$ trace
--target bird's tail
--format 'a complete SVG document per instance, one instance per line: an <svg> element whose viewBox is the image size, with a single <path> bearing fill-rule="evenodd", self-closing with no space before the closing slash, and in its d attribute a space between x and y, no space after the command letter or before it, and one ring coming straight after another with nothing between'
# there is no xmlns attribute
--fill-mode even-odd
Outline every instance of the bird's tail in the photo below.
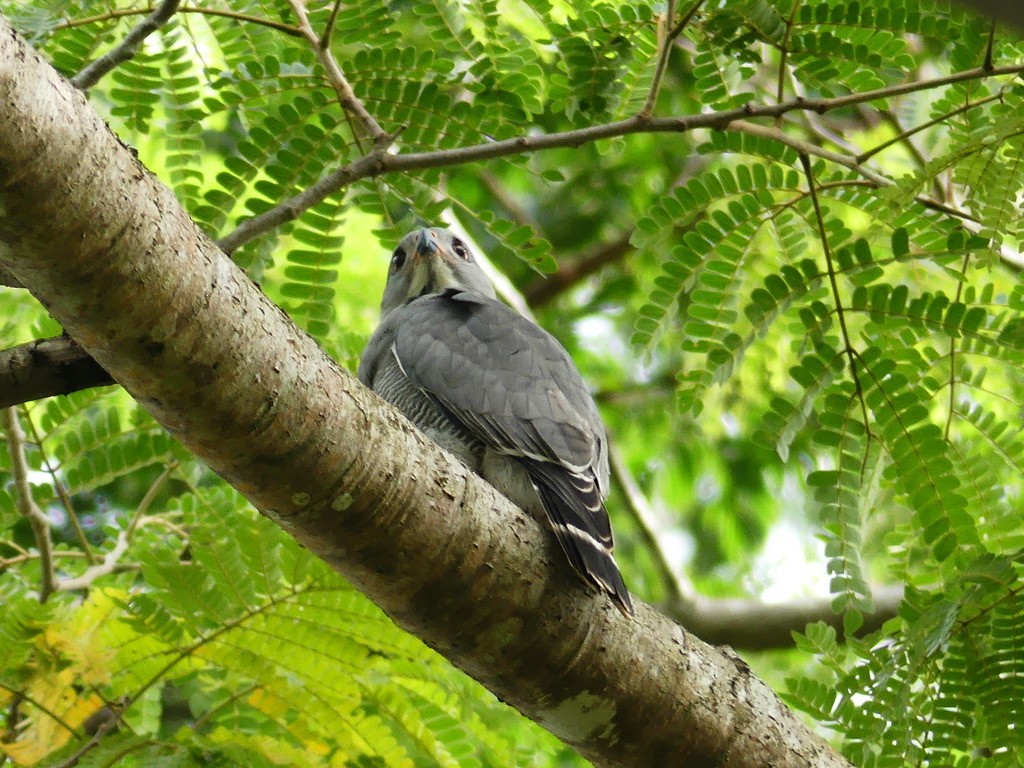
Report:
<svg viewBox="0 0 1024 768"><path fill-rule="evenodd" d="M561 547L574 570L585 580L607 594L625 616L633 616L631 599L613 555L613 543L610 523L597 486L592 478L567 472L562 468L554 470L540 462L532 463L528 470L548 517L549 522Z"/></svg>

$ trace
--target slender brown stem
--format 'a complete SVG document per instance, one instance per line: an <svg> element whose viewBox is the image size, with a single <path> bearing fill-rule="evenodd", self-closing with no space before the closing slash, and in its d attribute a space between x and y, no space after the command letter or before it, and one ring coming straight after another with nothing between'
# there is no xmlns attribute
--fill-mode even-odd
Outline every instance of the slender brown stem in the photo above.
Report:
<svg viewBox="0 0 1024 768"><path fill-rule="evenodd" d="M950 381L947 417L943 433L944 439L948 441L955 409L956 375L956 338L951 335L949 353ZM963 293L964 280L959 280L957 285L954 302L959 302ZM970 261L970 252L966 252L962 263L961 274L965 275Z"/></svg>
<svg viewBox="0 0 1024 768"><path fill-rule="evenodd" d="M25 435L19 422L16 407L4 408L5 427L8 447L11 459L15 490L19 512L29 522L39 553L41 576L39 595L39 602L44 604L55 589L56 579L54 570L49 520L33 499L29 477L29 469L25 454Z"/></svg>
<svg viewBox="0 0 1024 768"><path fill-rule="evenodd" d="M849 362L851 375L860 404L866 433L870 435L868 413L856 364L855 353L847 325L826 229L817 193L809 156L801 152L799 156L808 182L809 193L811 198L824 255L829 279L846 354Z"/></svg>
<svg viewBox="0 0 1024 768"><path fill-rule="evenodd" d="M35 424L26 411L25 417L34 442L39 450L45 468L50 477L59 498L85 557L89 565L93 565L97 562L74 508L73 502L65 487L58 477L55 469L51 464Z"/></svg>
<svg viewBox="0 0 1024 768"><path fill-rule="evenodd" d="M353 115L370 137L375 147L382 150L391 144L393 137L385 131L368 111L355 93L329 48L329 35L325 32L324 37L318 36L311 26L305 7L305 0L288 0L298 19L298 28L309 43L325 71L329 82L334 90L340 104L345 111Z"/></svg>
<svg viewBox="0 0 1024 768"><path fill-rule="evenodd" d="M786 21L786 31L781 45L779 65L776 88L776 98L780 103L783 99L785 94L785 76L788 58L790 41L796 13L800 5L799 0L793 0L789 16Z"/></svg>
<svg viewBox="0 0 1024 768"><path fill-rule="evenodd" d="M302 37L302 33L297 28L287 24L247 14L226 10L193 6L180 6L177 13L190 13L220 17L267 27L292 37ZM106 13L64 21L54 27L54 31L79 27L118 18L148 14L154 13L154 5L139 8L123 9L112 10Z"/></svg>
<svg viewBox="0 0 1024 768"><path fill-rule="evenodd" d="M340 8L341 0L335 0L323 33L319 41L319 47L326 50L330 47L331 40Z"/></svg>
<svg viewBox="0 0 1024 768"><path fill-rule="evenodd" d="M705 0L697 0L676 26L672 27L673 19L676 8L676 0L668 0L667 6L662 23L659 23L659 32L660 42L656 66L645 102L639 114L644 117L650 117L653 113L674 42L697 12Z"/></svg>
<svg viewBox="0 0 1024 768"><path fill-rule="evenodd" d="M181 0L164 0L149 15L135 26L118 46L85 67L71 79L71 83L81 90L87 90L118 65L132 59L145 39L162 26L176 13Z"/></svg>
<svg viewBox="0 0 1024 768"><path fill-rule="evenodd" d="M727 128L736 121L757 118L774 118L785 113L804 110L822 114L839 108L985 77L1024 73L1024 64L994 68L990 71L977 68L930 80L918 81L830 99L812 99L798 98L778 104L748 104L736 109L676 117L654 118L640 115L614 122L543 135L526 134L509 139L456 148L418 153L388 154L379 148L367 155L326 175L302 192L259 215L245 221L236 229L217 242L228 254L266 232L291 220L332 194L356 181L392 173L453 166L557 148L575 147L605 139L642 133L684 133L700 128ZM847 165L856 160L841 156ZM928 206L940 211L938 204L932 202ZM875 179L885 179L876 174Z"/></svg>

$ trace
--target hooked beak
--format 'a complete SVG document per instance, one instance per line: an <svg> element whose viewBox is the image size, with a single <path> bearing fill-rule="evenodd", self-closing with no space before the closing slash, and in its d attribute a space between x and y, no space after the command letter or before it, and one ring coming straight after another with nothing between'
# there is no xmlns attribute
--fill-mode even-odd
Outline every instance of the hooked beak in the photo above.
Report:
<svg viewBox="0 0 1024 768"><path fill-rule="evenodd" d="M419 231L419 238L415 250L417 255L421 257L426 257L438 250L437 242L429 229L424 228Z"/></svg>
<svg viewBox="0 0 1024 768"><path fill-rule="evenodd" d="M435 235L430 229L426 228L419 229L419 237L415 249L415 256L421 260L427 260L432 256L437 256L441 261L451 265L457 264L459 260L446 248L442 247Z"/></svg>

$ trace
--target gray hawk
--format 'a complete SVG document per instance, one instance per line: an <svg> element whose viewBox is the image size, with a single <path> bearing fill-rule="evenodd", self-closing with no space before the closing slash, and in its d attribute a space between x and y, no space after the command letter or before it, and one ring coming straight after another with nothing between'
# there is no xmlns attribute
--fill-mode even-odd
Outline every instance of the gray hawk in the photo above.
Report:
<svg viewBox="0 0 1024 768"><path fill-rule="evenodd" d="M429 437L463 461L511 501L551 527L570 564L583 579L608 594L624 614L633 614L630 598L613 556L612 530L603 502L609 486L607 438L595 404L567 352L551 335L498 300L492 284L475 261L468 247L447 229L424 228L406 235L393 253L381 307L381 322L363 352L358 371L359 379L400 410Z"/></svg>

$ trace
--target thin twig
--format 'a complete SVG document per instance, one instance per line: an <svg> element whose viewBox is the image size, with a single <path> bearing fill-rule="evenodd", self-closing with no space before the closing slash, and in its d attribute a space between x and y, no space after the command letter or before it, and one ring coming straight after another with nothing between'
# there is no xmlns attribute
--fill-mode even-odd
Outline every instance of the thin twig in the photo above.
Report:
<svg viewBox="0 0 1024 768"><path fill-rule="evenodd" d="M996 29L996 23L994 19L990 25L988 40L987 42L985 55L982 67L983 69L991 71L993 67L993 57L994 41Z"/></svg>
<svg viewBox="0 0 1024 768"><path fill-rule="evenodd" d="M786 29L784 37L780 47L780 60L777 80L776 97L777 101L782 101L785 94L785 76L789 51L789 47L796 13L800 5L800 0L793 0L789 16L786 21Z"/></svg>
<svg viewBox="0 0 1024 768"><path fill-rule="evenodd" d="M72 500L65 487L57 475L55 468L51 465L38 431L34 423L26 411L25 415L34 442L40 452L44 467L49 475L66 514L75 532L76 537L88 564L92 565L97 562L87 538L75 511Z"/></svg>
<svg viewBox="0 0 1024 768"><path fill-rule="evenodd" d="M672 48L675 41L702 5L705 0L697 0L676 26L672 27L676 6L676 0L668 0L667 7L663 17L663 23L659 23L659 34L661 38L656 66L645 102L639 114L643 117L650 117L653 113L662 82L666 71Z"/></svg>
<svg viewBox="0 0 1024 768"><path fill-rule="evenodd" d="M856 365L855 352L847 326L825 225L817 193L809 156L802 152L799 156L808 182L808 187L822 244L829 279L845 349L849 362L856 393L860 403L864 422L865 432L870 435L868 413L862 387Z"/></svg>
<svg viewBox="0 0 1024 768"><path fill-rule="evenodd" d="M950 375L950 388L948 404L948 413L943 436L948 442L955 410L956 372L956 337L951 335L949 355ZM960 302L964 285L964 280L959 280L957 285L953 304ZM970 259L970 250L964 254L961 271L965 278Z"/></svg>
<svg viewBox="0 0 1024 768"><path fill-rule="evenodd" d="M355 93L329 48L329 35L318 36L310 24L305 7L305 0L288 0L298 19L298 27L310 45L325 71L328 79L337 96L339 103L345 111L354 115L369 135L375 147L379 149L385 148L392 143L393 137L383 129L365 107Z"/></svg>
<svg viewBox="0 0 1024 768"><path fill-rule="evenodd" d="M695 603L697 593L683 571L665 549L660 532L664 527L627 465L615 442L609 444L609 456L612 475L622 492L629 510L648 544L648 550L652 554L656 566L661 573L671 602L678 604L684 602Z"/></svg>
<svg viewBox="0 0 1024 768"><path fill-rule="evenodd" d="M926 166L926 160L917 148L908 140L911 136L974 108L1003 98L1003 91L1001 88L1000 92L972 102L968 102L935 118L908 129L903 130L892 113L882 113L889 123L900 131L897 135L856 156L856 162L862 163L882 151L897 143L904 142L919 165Z"/></svg>
<svg viewBox="0 0 1024 768"><path fill-rule="evenodd" d="M850 169L879 186L892 186L894 182L883 175L869 169L858 163L856 158L829 150L792 136L777 128L753 123L745 120L735 120L728 126L728 130L735 131L763 138L767 138L790 147L800 154L813 155Z"/></svg>
<svg viewBox="0 0 1024 768"><path fill-rule="evenodd" d="M105 554L102 561L88 568L78 577L57 580L56 588L61 591L71 591L89 588L96 579L114 572L119 564L120 559L127 550L130 543L127 531L123 530L119 534L114 547Z"/></svg>
<svg viewBox="0 0 1024 768"><path fill-rule="evenodd" d="M130 538L149 509L159 491L180 465L179 460L170 460L163 471L152 484L140 502L126 530L128 537Z"/></svg>
<svg viewBox="0 0 1024 768"><path fill-rule="evenodd" d="M356 181L392 173L453 166L557 148L575 147L605 139L642 133L684 133L699 128L728 128L734 121L758 118L773 118L789 112L805 110L821 114L844 107L970 80L1024 72L1024 64L994 68L991 72L978 68L935 79L892 86L830 99L813 99L797 98L780 104L748 105L735 109L677 117L651 118L636 116L619 121L561 132L540 135L526 134L508 139L450 149L394 155L378 150L331 172L300 193L259 215L245 221L217 243L228 254L267 231L295 219L309 208ZM944 210L933 202L928 206L938 210Z"/></svg>
<svg viewBox="0 0 1024 768"><path fill-rule="evenodd" d="M79 89L86 90L94 85L104 76L120 64L133 58L144 40L168 21L176 12L182 0L163 0L150 15L137 24L119 45L100 58L93 61L72 78L70 82Z"/></svg>
<svg viewBox="0 0 1024 768"><path fill-rule="evenodd" d="M151 485L137 507L130 522L118 535L115 545L103 558L101 562L88 568L79 577L59 580L56 588L63 591L86 589L97 579L123 569L120 563L120 559L128 549L135 531L155 499L159 491L181 463L176 460L171 460L164 470Z"/></svg>
<svg viewBox="0 0 1024 768"><path fill-rule="evenodd" d="M19 512L29 523L34 536L40 559L41 579L39 594L39 603L45 603L54 590L56 581L53 562L49 520L34 500L29 479L29 469L25 454L25 442L26 438L19 421L16 408L4 408L5 425Z"/></svg>
<svg viewBox="0 0 1024 768"><path fill-rule="evenodd" d="M729 125L728 129L773 140L792 148L802 155L812 155L824 159L855 171L873 185L879 187L891 187L896 185L894 181L878 173L866 168L854 157L841 154L822 148L787 134L776 128L760 125L740 120ZM918 194L913 199L926 208L968 221L974 220L974 216L947 204Z"/></svg>
<svg viewBox="0 0 1024 768"><path fill-rule="evenodd" d="M179 6L177 13L192 13L220 17L267 27L293 37L302 37L302 33L297 28L282 22L227 10L195 6ZM152 6L137 8L112 10L106 13L64 21L52 28L56 31L84 26L113 19L153 13L156 9Z"/></svg>
<svg viewBox="0 0 1024 768"><path fill-rule="evenodd" d="M333 6L323 33L319 40L319 47L323 49L329 49L341 3L342 0L335 0Z"/></svg>

